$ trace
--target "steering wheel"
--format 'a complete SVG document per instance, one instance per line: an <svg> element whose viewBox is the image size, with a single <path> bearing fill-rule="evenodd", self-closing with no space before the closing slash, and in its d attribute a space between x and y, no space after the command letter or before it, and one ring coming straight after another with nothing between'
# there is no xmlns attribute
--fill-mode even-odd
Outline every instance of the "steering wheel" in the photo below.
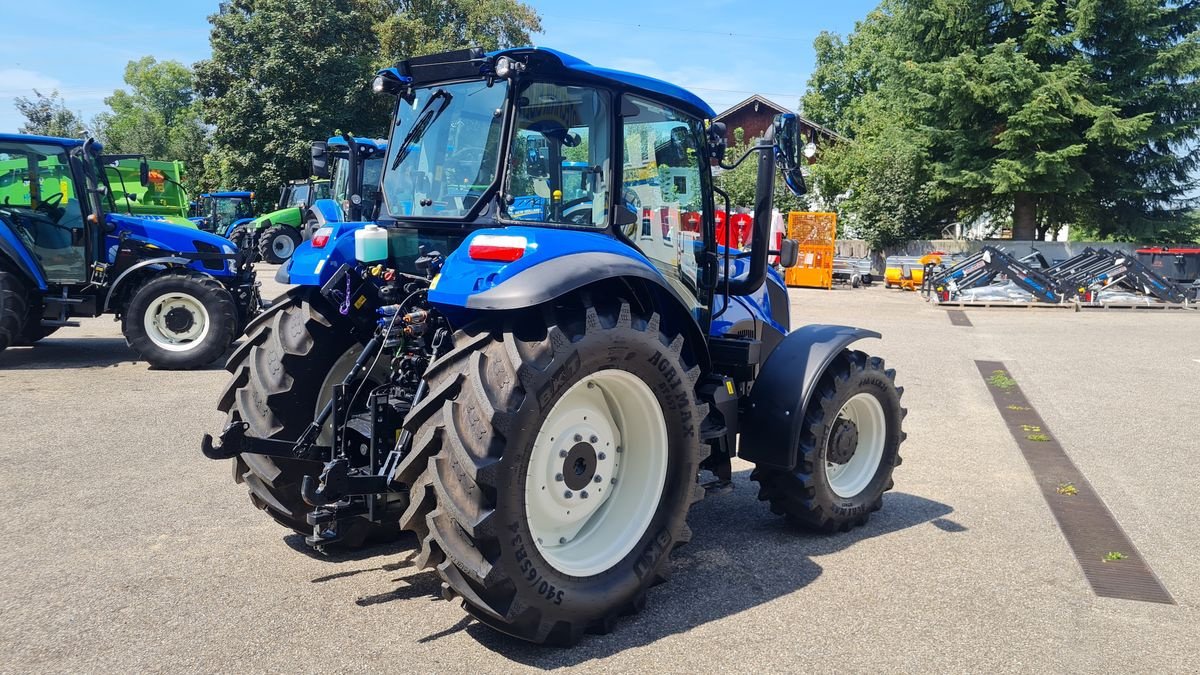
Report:
<svg viewBox="0 0 1200 675"><path fill-rule="evenodd" d="M61 219L65 212L57 206L63 201L64 193L57 193L45 199L41 200L34 210L44 213L49 218L56 223Z"/></svg>

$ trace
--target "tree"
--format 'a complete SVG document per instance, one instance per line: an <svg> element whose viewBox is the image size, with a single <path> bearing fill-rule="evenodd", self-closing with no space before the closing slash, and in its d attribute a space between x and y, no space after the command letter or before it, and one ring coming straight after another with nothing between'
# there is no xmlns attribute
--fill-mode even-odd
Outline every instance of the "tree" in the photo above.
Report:
<svg viewBox="0 0 1200 675"><path fill-rule="evenodd" d="M152 56L127 63L124 79L130 90L118 89L104 101L111 111L97 115L95 123L97 134L104 143L106 152L117 153L144 154L151 158L182 161L188 170L186 183L194 189L202 174L202 167L208 144L208 133L202 122L194 88L194 78L191 69L176 61L157 62Z"/></svg>
<svg viewBox="0 0 1200 675"><path fill-rule="evenodd" d="M1134 231L1152 222L1181 222L1196 161L1200 92L1194 78L1199 62L1195 37L1198 8L1168 1L1066 0L943 0L885 0L846 40L826 34L817 39L818 64L801 105L806 114L854 139L854 148L825 155L817 174L832 190L847 189L846 208L886 202L904 217L920 219L900 226L876 213L860 224L881 241L902 233L935 237L948 222L983 218L995 221L1010 213L1014 239L1039 238L1065 224L1095 228L1106 234ZM882 201L863 192L892 194Z"/></svg>
<svg viewBox="0 0 1200 675"><path fill-rule="evenodd" d="M78 115L66 107L65 101L56 89L47 96L34 88L32 98L24 97L15 97L14 102L15 109L27 120L19 129L19 133L69 138L78 138L85 135L88 130Z"/></svg>
<svg viewBox="0 0 1200 675"><path fill-rule="evenodd" d="M457 49L470 45L490 51L508 47L529 44L533 34L541 31L540 17L534 9L519 0L391 0L396 8L378 27L382 59L378 65L386 66L399 59Z"/></svg>

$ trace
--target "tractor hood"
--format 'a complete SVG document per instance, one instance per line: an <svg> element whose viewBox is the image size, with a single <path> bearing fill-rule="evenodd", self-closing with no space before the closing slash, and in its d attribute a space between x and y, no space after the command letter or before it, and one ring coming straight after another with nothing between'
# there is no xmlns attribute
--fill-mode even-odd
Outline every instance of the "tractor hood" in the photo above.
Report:
<svg viewBox="0 0 1200 675"><path fill-rule="evenodd" d="M164 255L173 252L218 252L231 254L237 251L230 241L222 237L192 227L157 219L117 214L107 214L106 221L112 228L105 239L110 263L121 237L130 237L146 242L164 250Z"/></svg>

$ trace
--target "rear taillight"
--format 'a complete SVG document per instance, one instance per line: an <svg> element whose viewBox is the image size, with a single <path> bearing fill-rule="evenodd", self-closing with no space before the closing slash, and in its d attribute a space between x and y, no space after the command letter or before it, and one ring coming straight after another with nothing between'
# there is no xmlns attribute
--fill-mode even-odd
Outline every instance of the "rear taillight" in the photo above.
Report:
<svg viewBox="0 0 1200 675"><path fill-rule="evenodd" d="M522 257L527 245L527 240L524 236L504 235L478 235L472 239L468 249L468 256L473 260L499 262L512 262Z"/></svg>
<svg viewBox="0 0 1200 675"><path fill-rule="evenodd" d="M315 232L312 241L312 246L315 248L323 248L327 245L333 230L329 227L322 227Z"/></svg>

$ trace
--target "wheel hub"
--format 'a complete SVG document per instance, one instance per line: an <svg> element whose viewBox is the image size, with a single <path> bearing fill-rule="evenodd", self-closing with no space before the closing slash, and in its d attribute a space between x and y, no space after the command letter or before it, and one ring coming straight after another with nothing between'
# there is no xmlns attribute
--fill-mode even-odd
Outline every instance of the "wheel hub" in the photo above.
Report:
<svg viewBox="0 0 1200 675"><path fill-rule="evenodd" d="M194 323L194 315L184 307L174 307L167 311L164 320L165 327L170 331L177 334L184 333L190 329Z"/></svg>
<svg viewBox="0 0 1200 675"><path fill-rule="evenodd" d="M596 474L597 464L597 456L595 448L587 442L577 442L568 452L563 462L561 473L564 477L564 483L570 490L582 490L590 484Z"/></svg>
<svg viewBox="0 0 1200 675"><path fill-rule="evenodd" d="M852 459L859 444L859 435L857 425L850 420L843 417L837 419L831 432L829 446L827 452L827 461L834 464L846 464Z"/></svg>

